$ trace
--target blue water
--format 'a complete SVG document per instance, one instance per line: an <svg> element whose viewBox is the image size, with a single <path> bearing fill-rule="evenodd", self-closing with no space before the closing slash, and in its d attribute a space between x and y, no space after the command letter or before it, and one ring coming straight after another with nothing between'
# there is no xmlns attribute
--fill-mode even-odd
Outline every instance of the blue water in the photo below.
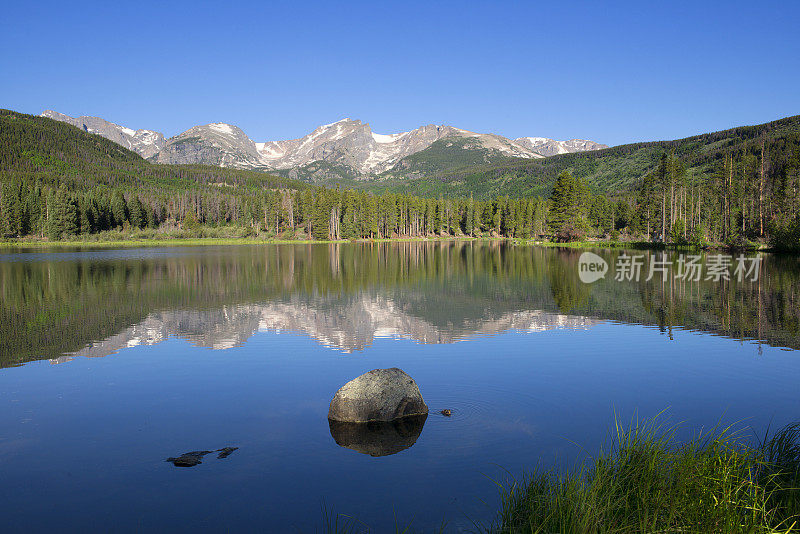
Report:
<svg viewBox="0 0 800 534"><path fill-rule="evenodd" d="M517 474L533 465L574 458L580 445L592 450L603 440L615 411L620 417L651 416L668 407L670 416L697 428L715 422L724 414L726 421L742 420L758 429L790 422L800 413L797 354L765 346L761 355L754 344L680 331L672 341L651 328L604 323L585 331L555 330L531 334L511 333L446 345L422 345L410 341L383 339L358 354L344 355L297 334L256 333L244 346L220 351L197 348L180 339L128 349L107 358L79 359L60 365L38 362L0 372L0 470L3 474L0 493L5 531L47 530L57 525L61 531L224 530L312 531L321 523L321 502L379 529L396 516L423 528L446 519L454 529L471 519L488 521L493 511L481 502L497 503L497 492L489 478L502 479L505 470ZM337 446L330 436L326 416L331 396L344 382L370 369L400 366L416 379L432 412L446 407L454 410L453 418L430 415L415 446L395 455L375 458ZM210 455L196 468L178 469L163 460L186 451L230 445L240 449L222 461Z"/></svg>
<svg viewBox="0 0 800 534"><path fill-rule="evenodd" d="M322 527L323 507L354 517L381 533L399 521L427 531L446 521L450 531L470 530L493 519L499 499L496 483L536 466L569 465L603 443L616 416L623 421L662 413L673 422L683 422L682 437L722 422L754 434L800 419L800 360L798 351L676 327L669 336L656 327L597 319L583 328L550 328L532 332L505 330L445 343L422 343L396 335L376 338L361 350L347 352L306 333L260 328L235 346L213 351L178 333L157 342L121 348L101 357L74 357L56 365L46 360L0 369L0 528L3 532L170 531L181 532L214 531L315 532ZM376 458L336 445L326 419L330 399L341 385L368 370L400 366L416 380L431 412L415 445L396 454ZM227 447L239 449L223 460L211 454L193 468L178 468L164 460L191 451ZM436 413L446 407L454 412L449 419Z"/></svg>

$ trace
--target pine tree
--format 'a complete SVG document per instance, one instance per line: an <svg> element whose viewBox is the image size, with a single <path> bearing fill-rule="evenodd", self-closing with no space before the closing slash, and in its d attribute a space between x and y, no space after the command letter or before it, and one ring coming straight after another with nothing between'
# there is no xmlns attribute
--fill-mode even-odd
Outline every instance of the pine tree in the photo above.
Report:
<svg viewBox="0 0 800 534"><path fill-rule="evenodd" d="M330 223L330 214L333 203L330 201L329 196L324 190L318 190L314 196L313 219L312 225L313 229L313 238L319 240L325 240L329 239Z"/></svg>
<svg viewBox="0 0 800 534"><path fill-rule="evenodd" d="M128 207L122 192L118 190L112 194L111 201L112 226L117 227L122 227L127 220L128 222Z"/></svg>
<svg viewBox="0 0 800 534"><path fill-rule="evenodd" d="M56 192L52 191L48 194L47 203L48 216L47 233L49 238L55 240L71 237L77 234L79 222L77 204L74 198L64 189L60 189Z"/></svg>
<svg viewBox="0 0 800 534"><path fill-rule="evenodd" d="M475 231L475 203L471 194L470 197L465 206L464 225L464 232L466 235L473 236Z"/></svg>
<svg viewBox="0 0 800 534"><path fill-rule="evenodd" d="M550 198L550 208L548 224L554 233L559 231L567 225L578 230L584 230L588 227L587 214L587 203L589 196L588 188L582 180L573 176L569 171L563 171L558 177Z"/></svg>
<svg viewBox="0 0 800 534"><path fill-rule="evenodd" d="M23 230L22 217L23 207L18 194L20 190L12 183L3 183L0 192L0 235L11 236L19 236L23 234Z"/></svg>
<svg viewBox="0 0 800 534"><path fill-rule="evenodd" d="M144 228L147 223L147 215L144 207L138 196L134 196L129 205L129 214L131 226L135 228Z"/></svg>
<svg viewBox="0 0 800 534"><path fill-rule="evenodd" d="M351 192L346 192L343 208L341 228L341 238L346 239L353 239L358 237L357 226L357 210L355 198L355 194Z"/></svg>

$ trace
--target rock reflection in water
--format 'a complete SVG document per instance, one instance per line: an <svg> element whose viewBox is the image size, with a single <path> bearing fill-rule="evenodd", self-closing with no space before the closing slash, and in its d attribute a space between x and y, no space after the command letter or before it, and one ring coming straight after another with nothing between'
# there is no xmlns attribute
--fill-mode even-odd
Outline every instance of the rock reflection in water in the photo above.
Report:
<svg viewBox="0 0 800 534"><path fill-rule="evenodd" d="M375 457L391 455L409 448L415 444L422 431L427 415L401 417L389 422L352 423L329 420L331 435L338 445L365 454Z"/></svg>

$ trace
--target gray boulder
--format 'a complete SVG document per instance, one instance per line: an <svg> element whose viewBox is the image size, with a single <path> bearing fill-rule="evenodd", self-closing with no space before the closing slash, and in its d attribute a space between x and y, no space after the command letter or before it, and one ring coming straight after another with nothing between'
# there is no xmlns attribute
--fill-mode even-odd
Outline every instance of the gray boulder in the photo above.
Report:
<svg viewBox="0 0 800 534"><path fill-rule="evenodd" d="M408 374L397 368L372 370L348 382L337 391L330 404L328 419L334 421L355 422L392 421L401 417L427 415L428 409L416 383Z"/></svg>

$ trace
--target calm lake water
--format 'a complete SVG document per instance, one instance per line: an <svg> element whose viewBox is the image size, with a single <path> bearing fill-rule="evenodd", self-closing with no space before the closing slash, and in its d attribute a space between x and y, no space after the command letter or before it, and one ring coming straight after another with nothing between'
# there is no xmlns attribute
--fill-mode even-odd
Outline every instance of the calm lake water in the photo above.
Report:
<svg viewBox="0 0 800 534"><path fill-rule="evenodd" d="M603 443L615 418L651 417L666 409L672 422L685 421L684 435L725 422L759 434L800 418L800 258L763 255L758 281L731 279L688 281L658 272L646 282L648 261L665 260L677 270L679 255L644 251L642 280L615 281L614 270L622 251L594 251L611 266L608 276L590 285L578 280L579 251L461 242L321 245L282 245L0 254L0 528L3 532L60 531L211 531L316 532L322 527L322 506L353 516L381 532L399 520L426 531L446 520L452 532L492 520L499 498L494 481L540 465L569 465ZM329 403L339 386L368 370L400 366L416 380L431 411L423 427L384 432L387 456L371 456L333 432L326 418ZM239 447L225 459L210 453L195 467L177 467L164 460L187 452ZM452 418L437 414L451 408Z"/></svg>

